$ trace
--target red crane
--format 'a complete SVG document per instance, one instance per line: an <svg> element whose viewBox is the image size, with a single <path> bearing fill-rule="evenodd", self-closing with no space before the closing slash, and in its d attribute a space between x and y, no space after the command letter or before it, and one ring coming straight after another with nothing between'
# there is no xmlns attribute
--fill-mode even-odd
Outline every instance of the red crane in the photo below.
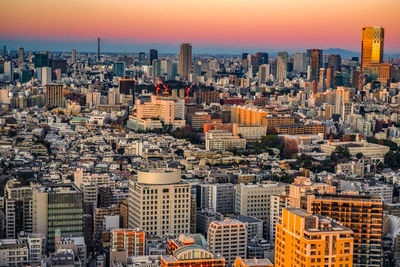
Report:
<svg viewBox="0 0 400 267"><path fill-rule="evenodd" d="M157 86L148 74L147 72L144 72L145 74L154 86L156 89L156 95L158 96L160 88L160 83L157 84Z"/></svg>
<svg viewBox="0 0 400 267"><path fill-rule="evenodd" d="M169 85L165 85L160 78L156 75L155 76L157 79L160 84L161 82L161 84L164 88L164 94L168 94L169 89L168 86Z"/></svg>
<svg viewBox="0 0 400 267"><path fill-rule="evenodd" d="M190 87L186 87L186 104L188 104L189 100L189 91L193 86L195 83L192 83Z"/></svg>

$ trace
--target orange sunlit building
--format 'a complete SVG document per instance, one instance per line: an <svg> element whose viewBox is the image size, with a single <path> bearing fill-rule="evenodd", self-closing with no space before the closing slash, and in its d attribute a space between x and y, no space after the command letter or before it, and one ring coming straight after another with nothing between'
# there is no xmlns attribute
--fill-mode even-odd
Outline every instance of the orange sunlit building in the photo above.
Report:
<svg viewBox="0 0 400 267"><path fill-rule="evenodd" d="M314 193L336 193L336 187L329 185L325 183L312 183L310 178L301 176L299 176L294 179L294 182L290 185L289 190L289 202L291 207L306 209L311 206L310 203L314 197Z"/></svg>
<svg viewBox="0 0 400 267"><path fill-rule="evenodd" d="M332 219L351 229L354 233L354 266L381 266L381 260L382 252L381 248L382 236L383 214L383 202L381 198L377 196L353 195L324 194L320 195L316 195L312 202L312 212Z"/></svg>
<svg viewBox="0 0 400 267"><path fill-rule="evenodd" d="M261 122L261 126L262 125L267 127L267 133L272 133L275 131L275 127L281 125L290 125L295 123L295 118L292 116L288 115L284 116L274 115L268 115L264 117L263 117Z"/></svg>
<svg viewBox="0 0 400 267"><path fill-rule="evenodd" d="M297 135L302 134L318 134L320 133L324 135L326 134L326 126L317 124L304 125L302 124L292 124L290 125L280 125L275 127L275 130L277 134Z"/></svg>
<svg viewBox="0 0 400 267"><path fill-rule="evenodd" d="M231 108L231 123L237 123L247 125L261 125L262 118L268 114L268 111L254 106L242 105L233 105Z"/></svg>
<svg viewBox="0 0 400 267"><path fill-rule="evenodd" d="M145 231L130 229L116 229L111 231L111 249L117 251L127 251L127 256L141 256L145 255Z"/></svg>
<svg viewBox="0 0 400 267"><path fill-rule="evenodd" d="M273 264L267 259L243 259L239 257L237 257L233 265L233 267L273 267Z"/></svg>
<svg viewBox="0 0 400 267"><path fill-rule="evenodd" d="M382 63L384 54L384 29L381 27L363 27L362 32L362 36L361 59L361 66L362 70L369 67L373 64Z"/></svg>
<svg viewBox="0 0 400 267"><path fill-rule="evenodd" d="M203 235L201 234L180 234L178 238L172 239L168 239L167 242L167 254L169 255L173 255L173 252L181 247L191 245L199 245L203 247L206 247L207 243Z"/></svg>
<svg viewBox="0 0 400 267"><path fill-rule="evenodd" d="M275 255L275 267L298 266L353 266L353 232L349 229L319 215L313 215L301 209L295 208L283 208L281 221L276 224Z"/></svg>

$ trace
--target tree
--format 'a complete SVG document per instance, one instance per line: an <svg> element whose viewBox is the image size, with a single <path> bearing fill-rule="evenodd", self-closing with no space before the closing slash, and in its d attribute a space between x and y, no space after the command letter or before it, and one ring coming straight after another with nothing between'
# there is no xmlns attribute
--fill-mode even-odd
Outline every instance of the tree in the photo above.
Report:
<svg viewBox="0 0 400 267"><path fill-rule="evenodd" d="M118 148L117 152L122 155L124 154L124 149L125 148L121 147L119 148Z"/></svg>
<svg viewBox="0 0 400 267"><path fill-rule="evenodd" d="M361 159L363 156L364 155L360 152L356 154L356 158L359 159Z"/></svg>
<svg viewBox="0 0 400 267"><path fill-rule="evenodd" d="M184 155L184 151L181 149L177 149L175 152L176 155L179 156L183 156Z"/></svg>

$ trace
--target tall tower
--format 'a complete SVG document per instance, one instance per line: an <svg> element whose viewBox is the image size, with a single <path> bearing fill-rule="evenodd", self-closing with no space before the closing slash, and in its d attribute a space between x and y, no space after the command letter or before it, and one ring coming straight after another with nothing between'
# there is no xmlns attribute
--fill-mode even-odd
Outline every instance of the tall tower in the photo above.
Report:
<svg viewBox="0 0 400 267"><path fill-rule="evenodd" d="M76 49L73 49L71 55L71 61L74 62L76 61Z"/></svg>
<svg viewBox="0 0 400 267"><path fill-rule="evenodd" d="M180 78L187 81L191 72L192 60L192 45L189 43L182 43L180 46L179 66L179 71Z"/></svg>
<svg viewBox="0 0 400 267"><path fill-rule="evenodd" d="M310 81L318 81L320 68L322 67L322 60L323 50L319 49L308 49L307 52L307 57L309 62L310 68Z"/></svg>
<svg viewBox="0 0 400 267"><path fill-rule="evenodd" d="M150 49L150 65L153 65L153 60L158 59L158 51L155 49Z"/></svg>
<svg viewBox="0 0 400 267"><path fill-rule="evenodd" d="M371 64L378 63L383 63L384 35L384 28L380 27L363 27L362 32L361 55L361 69L369 68Z"/></svg>
<svg viewBox="0 0 400 267"><path fill-rule="evenodd" d="M19 60L18 58L19 62L23 62L24 60L24 49L25 48L21 47L19 49Z"/></svg>
<svg viewBox="0 0 400 267"><path fill-rule="evenodd" d="M288 57L288 53L286 52L280 52L278 53L277 62L277 79L278 81L282 81L286 79L287 77L287 69Z"/></svg>
<svg viewBox="0 0 400 267"><path fill-rule="evenodd" d="M100 62L100 38L97 39L98 44L97 53L97 61Z"/></svg>

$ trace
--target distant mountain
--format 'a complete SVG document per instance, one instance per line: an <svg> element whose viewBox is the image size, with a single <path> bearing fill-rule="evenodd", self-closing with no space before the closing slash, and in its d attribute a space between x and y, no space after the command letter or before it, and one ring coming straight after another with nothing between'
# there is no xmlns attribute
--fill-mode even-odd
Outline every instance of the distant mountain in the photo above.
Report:
<svg viewBox="0 0 400 267"><path fill-rule="evenodd" d="M323 50L324 55L325 54L339 54L343 60L344 59L345 59L353 57L360 57L360 54L361 53L348 50L337 48L331 48Z"/></svg>
<svg viewBox="0 0 400 267"><path fill-rule="evenodd" d="M359 52L356 52L348 50L337 48L331 48L323 50L324 55L325 54L339 54L343 60L344 59L345 59L353 57L360 57L361 56ZM400 58L400 53L390 54L386 54L385 52L384 57L385 61L388 57L393 58Z"/></svg>

